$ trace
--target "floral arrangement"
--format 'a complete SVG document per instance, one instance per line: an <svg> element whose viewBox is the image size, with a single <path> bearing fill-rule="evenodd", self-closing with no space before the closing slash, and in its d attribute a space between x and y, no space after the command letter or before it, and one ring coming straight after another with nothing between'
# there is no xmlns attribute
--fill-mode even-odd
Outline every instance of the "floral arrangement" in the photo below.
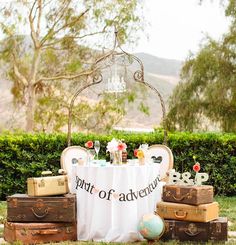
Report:
<svg viewBox="0 0 236 245"><path fill-rule="evenodd" d="M118 140L113 138L109 143L108 141L107 148L107 152L110 152L123 151L127 149L127 145L123 142L121 141L123 140Z"/></svg>
<svg viewBox="0 0 236 245"><path fill-rule="evenodd" d="M127 145L121 140L118 140L114 138L109 142L108 141L107 148L107 152L111 153L110 154L111 162L115 164L122 164L122 151L125 151L127 149Z"/></svg>
<svg viewBox="0 0 236 245"><path fill-rule="evenodd" d="M139 164L142 165L144 164L144 159L148 148L148 144L143 144L139 146L139 148L134 150L134 156L138 158L139 160Z"/></svg>
<svg viewBox="0 0 236 245"><path fill-rule="evenodd" d="M94 149L93 150L94 145L93 141L90 140L85 143L85 147L88 148L88 162L90 162L94 160L96 153Z"/></svg>
<svg viewBox="0 0 236 245"><path fill-rule="evenodd" d="M138 159L143 158L144 158L144 153L142 149L135 149L134 152L134 156L138 158Z"/></svg>

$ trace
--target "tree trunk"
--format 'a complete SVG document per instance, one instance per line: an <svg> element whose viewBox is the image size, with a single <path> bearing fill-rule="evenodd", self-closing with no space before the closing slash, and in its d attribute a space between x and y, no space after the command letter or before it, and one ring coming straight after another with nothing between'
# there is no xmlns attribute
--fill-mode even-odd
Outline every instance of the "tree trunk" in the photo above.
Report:
<svg viewBox="0 0 236 245"><path fill-rule="evenodd" d="M40 58L40 53L41 55L40 49L35 49L34 54L32 65L31 72L27 89L27 94L26 113L26 131L31 132L34 130L34 121L35 103L35 91L34 87L36 80L36 76L38 69Z"/></svg>
<svg viewBox="0 0 236 245"><path fill-rule="evenodd" d="M27 89L27 95L26 112L26 131L28 132L32 132L34 129L34 118L35 100L35 96L34 87L30 84Z"/></svg>

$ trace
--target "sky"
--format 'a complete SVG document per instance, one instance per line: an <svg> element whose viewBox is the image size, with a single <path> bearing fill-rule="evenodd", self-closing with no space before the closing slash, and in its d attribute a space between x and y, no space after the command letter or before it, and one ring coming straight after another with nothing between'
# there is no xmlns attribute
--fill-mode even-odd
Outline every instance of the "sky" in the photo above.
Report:
<svg viewBox="0 0 236 245"><path fill-rule="evenodd" d="M127 45L124 45L126 51L131 53L144 52L163 58L182 60L186 59L190 51L196 53L201 42L207 34L215 39L219 39L221 35L227 31L230 21L229 19L224 16L224 8L220 4L220 0L203 0L202 5L199 5L199 0L141 0L144 4L144 17L148 24L144 31L144 33L140 34L140 39L138 44L136 47ZM8 2L11 0L7 0L4 2Z"/></svg>
<svg viewBox="0 0 236 245"><path fill-rule="evenodd" d="M150 37L147 40L146 35L142 35L138 45L132 49L132 52L145 52L154 55L158 57L181 60L185 60L190 51L196 53L199 48L199 44L207 34L215 39L219 39L221 35L227 31L229 26L230 20L224 16L224 8L219 4L220 0L207 0L203 1L202 5L199 5L199 0L145 0L145 4L144 11L145 19L149 22L149 26L145 29L145 33Z"/></svg>

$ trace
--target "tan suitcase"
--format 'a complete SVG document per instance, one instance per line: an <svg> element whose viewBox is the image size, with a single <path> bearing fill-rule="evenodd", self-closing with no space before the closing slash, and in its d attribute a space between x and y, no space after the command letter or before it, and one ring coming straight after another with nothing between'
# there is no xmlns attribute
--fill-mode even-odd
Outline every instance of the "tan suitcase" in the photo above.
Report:
<svg viewBox="0 0 236 245"><path fill-rule="evenodd" d="M29 196L49 196L65 194L69 192L68 185L68 180L66 175L62 175L60 176L50 176L46 177L28 178L27 181L27 192Z"/></svg>
<svg viewBox="0 0 236 245"><path fill-rule="evenodd" d="M203 204L196 206L185 204L177 203L165 202L161 202L157 204L157 214L164 219L183 220L187 221L204 222L208 222L218 218L219 216L219 206L217 202L215 202L208 204Z"/></svg>

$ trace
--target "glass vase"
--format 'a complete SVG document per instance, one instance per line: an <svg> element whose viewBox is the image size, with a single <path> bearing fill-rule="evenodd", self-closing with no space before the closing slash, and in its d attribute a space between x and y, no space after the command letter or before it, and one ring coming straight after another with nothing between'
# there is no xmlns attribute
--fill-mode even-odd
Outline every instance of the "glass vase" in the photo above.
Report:
<svg viewBox="0 0 236 245"><path fill-rule="evenodd" d="M122 151L118 150L120 151L117 151L113 152L113 164L122 164Z"/></svg>

